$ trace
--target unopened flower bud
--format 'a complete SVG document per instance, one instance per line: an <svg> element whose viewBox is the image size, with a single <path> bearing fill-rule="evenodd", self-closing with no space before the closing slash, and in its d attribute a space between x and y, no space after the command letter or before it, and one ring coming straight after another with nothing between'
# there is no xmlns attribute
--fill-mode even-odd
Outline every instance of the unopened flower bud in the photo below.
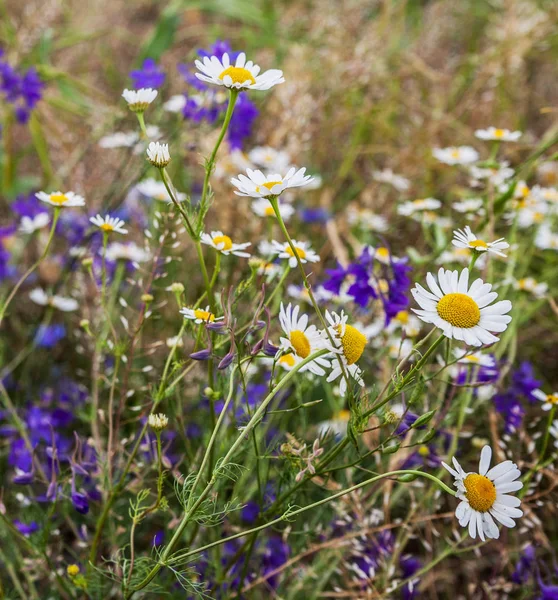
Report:
<svg viewBox="0 0 558 600"><path fill-rule="evenodd" d="M147 157L149 162L154 166L161 169L167 166L170 161L170 155L169 151L168 144L162 144L158 142L151 142L148 147L146 151Z"/></svg>
<svg viewBox="0 0 558 600"><path fill-rule="evenodd" d="M87 257L82 259L81 263L84 268L88 268L92 266L93 262L93 258L91 257Z"/></svg>
<svg viewBox="0 0 558 600"><path fill-rule="evenodd" d="M72 564L67 566L67 573L70 577L74 577L78 575L80 573L80 569L78 565L74 564Z"/></svg>
<svg viewBox="0 0 558 600"><path fill-rule="evenodd" d="M167 427L168 423L168 417L162 413L157 414L150 414L148 419L148 423L150 427L156 431L160 431Z"/></svg>
<svg viewBox="0 0 558 600"><path fill-rule="evenodd" d="M146 293L141 296L141 301L147 304L147 303L151 303L154 299L153 295Z"/></svg>

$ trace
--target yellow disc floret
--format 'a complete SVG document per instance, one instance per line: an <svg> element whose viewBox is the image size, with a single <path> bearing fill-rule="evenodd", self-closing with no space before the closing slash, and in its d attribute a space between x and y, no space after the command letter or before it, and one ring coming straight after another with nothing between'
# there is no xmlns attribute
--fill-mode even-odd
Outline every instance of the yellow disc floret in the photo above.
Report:
<svg viewBox="0 0 558 600"><path fill-rule="evenodd" d="M467 244L474 249L487 249L489 245L485 242L481 240L473 240L475 241L471 241Z"/></svg>
<svg viewBox="0 0 558 600"><path fill-rule="evenodd" d="M557 404L558 406L558 395L556 394L551 394L547 395L546 401L551 404Z"/></svg>
<svg viewBox="0 0 558 600"><path fill-rule="evenodd" d="M226 76L230 77L233 83L243 84L248 82L252 84L256 83L255 79L250 71L244 68L239 67L229 66L219 75L219 79L223 80Z"/></svg>
<svg viewBox="0 0 558 600"><path fill-rule="evenodd" d="M294 367L295 365L295 359L292 354L288 354L281 356L278 361L278 363L283 364L289 367Z"/></svg>
<svg viewBox="0 0 558 600"><path fill-rule="evenodd" d="M233 244L231 239L229 236L225 235L220 235L222 236L217 236L213 238L213 241L216 246L222 244L222 246L221 250L223 250L227 251L231 249Z"/></svg>
<svg viewBox="0 0 558 600"><path fill-rule="evenodd" d="M60 193L50 194L50 201L55 204L59 205L63 205L64 204L68 201L68 197L64 194Z"/></svg>
<svg viewBox="0 0 558 600"><path fill-rule="evenodd" d="M105 232L109 232L114 230L114 228L111 224L107 223L103 223L100 227L101 230Z"/></svg>
<svg viewBox="0 0 558 600"><path fill-rule="evenodd" d="M309 341L307 337L303 331L297 330L291 331L291 332L289 337L291 344L297 355L304 359L308 357L311 351L311 346Z"/></svg>
<svg viewBox="0 0 558 600"><path fill-rule="evenodd" d="M345 325L344 332L342 334L342 326L338 325L336 328L338 334L341 338L343 353L346 359L348 365L352 365L361 357L367 342L365 335L363 334L354 327L350 325Z"/></svg>
<svg viewBox="0 0 558 600"><path fill-rule="evenodd" d="M80 573L80 567L76 564L71 564L67 566L67 573L70 577L74 577Z"/></svg>
<svg viewBox="0 0 558 600"><path fill-rule="evenodd" d="M442 297L438 302L437 307L437 311L440 317L455 327L466 328L471 328L475 326L479 323L481 315L480 310L476 302L468 295L461 293L450 293Z"/></svg>
<svg viewBox="0 0 558 600"><path fill-rule="evenodd" d="M200 309L195 309L194 312L196 319L199 319L205 321L213 322L215 318L214 314L211 313L211 312Z"/></svg>
<svg viewBox="0 0 558 600"><path fill-rule="evenodd" d="M295 247L296 253L300 259L305 259L306 257L306 253L303 249L299 247ZM287 254L288 254L292 257L296 256L295 255L291 247L289 245L285 250Z"/></svg>
<svg viewBox="0 0 558 600"><path fill-rule="evenodd" d="M504 136L505 134L505 130L501 129L495 129L493 132L494 137L496 138L500 138Z"/></svg>
<svg viewBox="0 0 558 600"><path fill-rule="evenodd" d="M486 512L492 507L496 500L497 495L495 486L493 482L485 476L478 474L469 474L463 481L466 491L466 496L471 507L478 512Z"/></svg>

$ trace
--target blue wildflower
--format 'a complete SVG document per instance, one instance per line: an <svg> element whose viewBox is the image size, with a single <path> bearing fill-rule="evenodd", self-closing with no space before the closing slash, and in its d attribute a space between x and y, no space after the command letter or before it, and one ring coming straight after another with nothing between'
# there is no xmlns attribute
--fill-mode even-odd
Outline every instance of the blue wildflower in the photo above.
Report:
<svg viewBox="0 0 558 600"><path fill-rule="evenodd" d="M14 106L16 118L18 122L23 124L28 121L31 113L42 96L44 84L33 67L21 74L7 62L1 58L4 54L0 53L0 92L3 93L6 101Z"/></svg>
<svg viewBox="0 0 558 600"><path fill-rule="evenodd" d="M137 89L144 88L150 88L157 89L163 86L166 76L163 70L159 68L155 60L151 58L146 58L143 62L141 68L130 72L129 75L133 82L133 86Z"/></svg>
<svg viewBox="0 0 558 600"><path fill-rule="evenodd" d="M49 325L40 325L37 330L35 339L36 339L37 346L45 348L52 348L66 336L66 327L62 324L51 324Z"/></svg>

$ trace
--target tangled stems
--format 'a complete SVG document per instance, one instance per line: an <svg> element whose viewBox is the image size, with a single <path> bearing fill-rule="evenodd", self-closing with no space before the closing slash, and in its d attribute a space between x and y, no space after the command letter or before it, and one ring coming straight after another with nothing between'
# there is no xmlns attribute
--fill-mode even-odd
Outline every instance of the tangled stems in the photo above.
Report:
<svg viewBox="0 0 558 600"><path fill-rule="evenodd" d="M54 209L54 215L47 243L40 257L22 276L16 284L5 301L0 308L0 326L2 322L8 307L17 292L26 279L35 271L46 257L50 248L54 236L55 230L59 217L61 209L59 206Z"/></svg>
<svg viewBox="0 0 558 600"><path fill-rule="evenodd" d="M172 538L162 553L159 561L140 583L132 589L127 598L131 597L134 593L146 587L154 578L167 561L174 548L180 539L184 530L199 507L212 490L218 478L217 470L213 471L212 477L197 499L193 502L193 491L200 479L203 468L199 468L192 492L188 501L188 506ZM222 470L231 460L238 448L251 431L260 421L269 403L275 398L276 394L290 382L301 368L310 362L329 352L327 349L323 349L302 360L278 382L262 402L227 453L220 461L219 469ZM209 444L205 455L209 455L212 446L223 416L227 412L223 408Z"/></svg>

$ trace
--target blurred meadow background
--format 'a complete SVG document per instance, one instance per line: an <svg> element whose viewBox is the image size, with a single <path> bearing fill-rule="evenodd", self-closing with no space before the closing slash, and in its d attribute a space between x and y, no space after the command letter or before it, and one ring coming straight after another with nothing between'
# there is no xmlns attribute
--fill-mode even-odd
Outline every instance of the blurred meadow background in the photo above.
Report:
<svg viewBox="0 0 558 600"><path fill-rule="evenodd" d="M558 4L553 0L150 0L0 0L0 598L257 598L558 599L556 455L558 451L558 304ZM416 317L412 286L440 268L472 271L512 305L510 325L496 332L501 341L477 349L464 338L435 332L421 345L433 326ZM451 489L453 482L441 465L456 456L466 473L475 472L483 446L492 447L493 463L511 459L522 472L521 519L487 542L457 524L457 501L432 481L408 472L360 486L372 477L401 469L428 472ZM298 267L304 270L322 311L344 313L368 341L354 363L338 322L321 334L318 350L337 340L341 379L296 367L306 356L277 315L292 302L321 330L325 323L312 306ZM218 146L229 90L196 80L195 59L243 52L263 69L282 69L285 80L268 91L241 91L222 145ZM231 180L250 168L284 176L292 164L315 179L281 194L288 232L318 254L316 262L298 262L288 245L282 255L269 245L287 243L272 207L236 194ZM501 237L509 244L505 258L468 243L459 253L453 232L466 226L489 243ZM124 89L155 88L159 94L145 111L145 132L122 96ZM84 206L53 209L34 194L60 190L84 197ZM171 159L163 170L145 157L148 141L168 143ZM126 236L90 222L99 213L124 220ZM492 126L522 133L514 142L477 135ZM225 252L228 243L248 244L246 257ZM475 508L468 485L457 496ZM162 178L166 177L178 202L171 202ZM351 366L348 389L339 384ZM215 166L206 162L217 147ZM185 220L196 222L192 236ZM217 232L209 242L200 233Z"/></svg>

